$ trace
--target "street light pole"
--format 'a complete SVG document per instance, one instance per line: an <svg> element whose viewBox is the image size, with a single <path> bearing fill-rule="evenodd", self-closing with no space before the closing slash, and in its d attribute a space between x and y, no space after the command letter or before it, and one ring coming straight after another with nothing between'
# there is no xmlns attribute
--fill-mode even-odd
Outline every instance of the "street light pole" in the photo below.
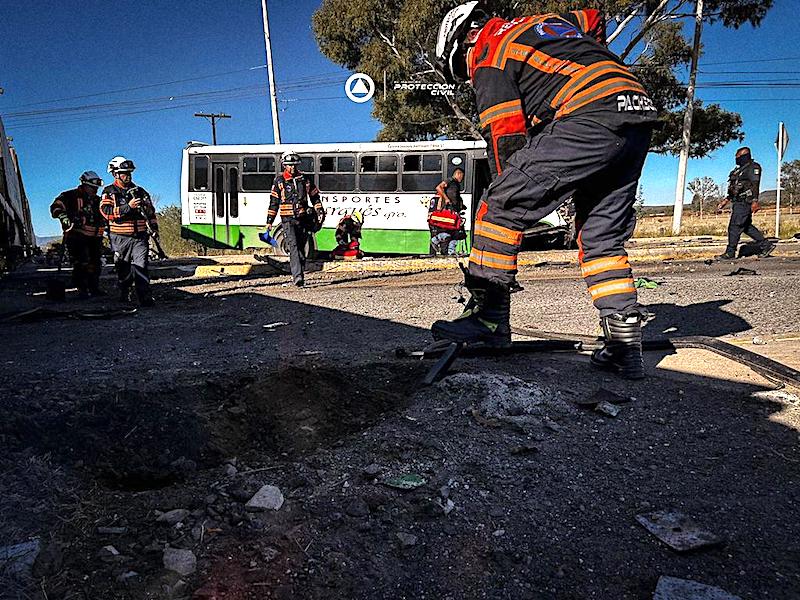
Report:
<svg viewBox="0 0 800 600"><path fill-rule="evenodd" d="M195 113L194 116L197 117L209 118L212 125L212 141L213 145L217 145L216 130L216 119L222 119L231 118L230 115L225 114L221 113Z"/></svg>
<svg viewBox="0 0 800 600"><path fill-rule="evenodd" d="M272 121L273 128L274 144L281 144L279 120L278 120L277 97L275 87L275 83L268 20L267 0L261 0L266 54L266 61L268 74L270 93Z"/></svg>

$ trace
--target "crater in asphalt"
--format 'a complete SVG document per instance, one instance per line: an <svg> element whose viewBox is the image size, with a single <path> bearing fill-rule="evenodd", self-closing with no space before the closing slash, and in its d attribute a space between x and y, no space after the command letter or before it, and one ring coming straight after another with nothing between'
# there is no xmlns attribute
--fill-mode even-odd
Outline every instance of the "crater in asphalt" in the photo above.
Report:
<svg viewBox="0 0 800 600"><path fill-rule="evenodd" d="M78 395L11 409L0 432L16 446L49 455L54 462L83 470L105 488L130 491L160 489L187 478L198 469L214 466L229 458L289 459L335 443L376 423L385 415L407 407L426 366L418 363L374 363L345 369L337 365L284 365L277 370L239 379L207 381L201 384L158 392L118 392L91 398Z"/></svg>

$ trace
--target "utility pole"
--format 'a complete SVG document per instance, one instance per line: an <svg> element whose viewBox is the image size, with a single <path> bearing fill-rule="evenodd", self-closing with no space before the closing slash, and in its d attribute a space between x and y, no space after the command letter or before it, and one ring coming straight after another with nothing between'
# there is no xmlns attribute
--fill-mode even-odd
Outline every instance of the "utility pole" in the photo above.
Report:
<svg viewBox="0 0 800 600"><path fill-rule="evenodd" d="M212 141L213 145L217 145L216 130L216 119L224 119L231 118L231 116L226 114L220 113L195 113L194 116L197 117L209 118L212 125Z"/></svg>
<svg viewBox="0 0 800 600"><path fill-rule="evenodd" d="M686 183L686 175L690 144L693 110L693 104L696 78L698 66L703 14L703 0L696 0L695 28L689 82L686 95L687 104L683 127L682 146L679 162L672 230L673 235L679 235L680 231Z"/></svg>
<svg viewBox="0 0 800 600"><path fill-rule="evenodd" d="M270 38L268 21L267 0L261 0L266 54L266 60L269 82L274 143L279 144L281 143L277 104L273 66Z"/></svg>

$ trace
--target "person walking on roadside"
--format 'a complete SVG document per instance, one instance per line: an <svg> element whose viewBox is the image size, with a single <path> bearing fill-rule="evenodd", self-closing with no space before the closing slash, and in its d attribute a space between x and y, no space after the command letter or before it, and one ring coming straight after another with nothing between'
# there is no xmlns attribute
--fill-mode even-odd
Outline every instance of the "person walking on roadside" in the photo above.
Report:
<svg viewBox="0 0 800 600"><path fill-rule="evenodd" d="M592 365L631 378L644 378L640 328L647 313L639 303L624 244L634 232L636 191L658 112L639 80L605 45L605 22L598 10L577 10L562 14L549 13L512 19L492 18L477 0L458 6L447 13L440 26L436 48L436 69L447 82L470 81L475 91L481 131L485 139L493 180L477 209L471 255L465 283L472 295L464 313L453 321L436 321L431 328L435 339L502 347L510 345L510 290L517 272L517 258L525 230L575 194L578 203L580 265L604 332L604 345L593 353Z"/></svg>
<svg viewBox="0 0 800 600"><path fill-rule="evenodd" d="M132 173L136 167L132 161L122 156L116 156L108 163L108 171L114 178L114 182L103 189L100 209L110 226L110 239L115 258L115 266L119 280L120 298L121 302L130 302L133 288L141 306L147 307L155 305L152 293L148 269L149 263L149 241L150 235L158 236L158 224L155 209L148 191L132 182Z"/></svg>
<svg viewBox="0 0 800 600"><path fill-rule="evenodd" d="M64 235L63 241L68 250L72 266L72 282L78 290L79 297L83 299L93 296L102 296L106 294L99 286L105 220L100 211L100 198L97 193L103 182L95 171L86 171L80 175L78 187L62 192L50 206L51 216L60 221Z"/></svg>
<svg viewBox="0 0 800 600"><path fill-rule="evenodd" d="M281 161L283 172L276 177L273 183L266 225L269 232L276 217L280 215L289 256L290 267L294 285L301 288L304 284L304 269L306 260L305 247L311 232L318 230L325 218L325 214L320 198L319 190L311 179L300 171L298 167L301 161L298 154L289 151L282 154Z"/></svg>
<svg viewBox="0 0 800 600"><path fill-rule="evenodd" d="M718 205L717 210L722 211L728 203L732 203L731 216L728 228L728 241L726 251L722 254L715 257L719 260L733 260L737 258L737 248L742 234L745 233L757 243L759 248L759 257L768 257L777 245L766 238L763 234L752 222L752 215L760 210L759 197L760 180L762 171L760 164L752 159L750 148L746 147L740 147L735 154L736 166L729 174L728 185L726 197Z"/></svg>

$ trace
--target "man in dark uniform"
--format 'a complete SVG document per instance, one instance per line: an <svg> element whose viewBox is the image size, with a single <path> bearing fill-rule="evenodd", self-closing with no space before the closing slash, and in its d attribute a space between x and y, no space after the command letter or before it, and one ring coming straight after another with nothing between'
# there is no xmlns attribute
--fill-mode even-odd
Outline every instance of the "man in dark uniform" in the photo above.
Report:
<svg viewBox="0 0 800 600"><path fill-rule="evenodd" d="M149 260L149 239L152 231L154 236L159 234L155 208L148 192L132 182L132 173L136 168L133 161L118 155L109 162L108 170L114 177L114 183L104 188L100 207L101 211L110 224L110 239L115 258L115 266L119 280L120 298L122 302L130 302L132 287L135 289L140 306L150 307L155 304L152 294L148 270Z"/></svg>
<svg viewBox="0 0 800 600"><path fill-rule="evenodd" d="M752 223L752 215L760 209L759 200L760 179L762 170L760 164L752 159L751 152L748 147L743 147L736 151L736 166L729 175L728 185L726 198L719 203L718 210L723 210L728 203L732 202L731 216L728 228L728 243L725 253L717 256L717 260L729 260L736 259L737 248L741 235L745 233L759 244L759 257L767 257L775 249L775 244L767 239Z"/></svg>
<svg viewBox="0 0 800 600"><path fill-rule="evenodd" d="M310 232L316 230L315 223L320 224L324 221L325 215L318 189L311 179L299 171L300 156L293 152L285 152L280 159L284 171L274 179L266 224L270 230L276 217L280 214L282 225L290 260L290 267L294 284L299 287L304 286L305 247ZM314 207L308 206L310 201Z"/></svg>
<svg viewBox="0 0 800 600"><path fill-rule="evenodd" d="M596 9L521 17L510 21L490 17L474 0L451 10L442 21L437 42L437 70L448 81L470 81L475 90L481 128L494 179L477 211L467 285L472 297L464 314L452 322L438 321L431 327L435 339L503 346L510 344L510 289L517 271L517 257L525 230L574 195L580 199L576 212L582 227L579 238L581 270L595 306L599 310L606 343L592 355L592 365L632 378L645 377L641 349L641 327L646 311L639 305L624 244L633 233L635 222L634 200L657 112L641 83L605 45L605 21Z"/></svg>
<svg viewBox="0 0 800 600"><path fill-rule="evenodd" d="M100 211L100 198L96 193L103 182L95 171L86 171L80 177L80 183L77 188L63 192L55 199L50 208L52 217L60 220L64 234L64 242L68 250L73 269L72 280L81 298L106 295L99 287L104 228L105 222Z"/></svg>

